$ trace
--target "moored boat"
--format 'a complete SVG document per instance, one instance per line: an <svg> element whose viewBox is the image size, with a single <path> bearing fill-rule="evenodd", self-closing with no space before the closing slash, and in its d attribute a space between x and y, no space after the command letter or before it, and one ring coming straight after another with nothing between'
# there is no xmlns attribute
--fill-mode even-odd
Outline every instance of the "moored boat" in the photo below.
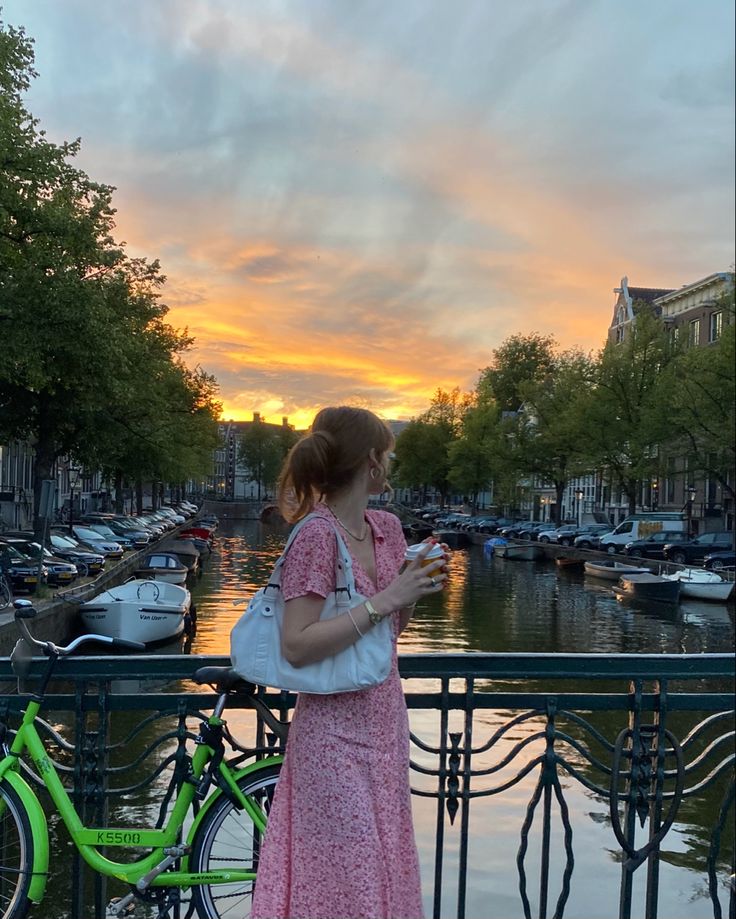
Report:
<svg viewBox="0 0 736 919"><path fill-rule="evenodd" d="M139 642L148 645L174 638L184 631L191 607L191 595L185 588L166 582L158 582L148 579L133 579L123 584L104 591L92 599L80 605L80 614L86 628L97 634Z"/></svg>
<svg viewBox="0 0 736 919"><path fill-rule="evenodd" d="M735 583L725 579L715 572L697 568L686 568L671 574L662 575L665 579L679 582L681 594L684 597L722 603L726 602L733 596Z"/></svg>
<svg viewBox="0 0 736 919"><path fill-rule="evenodd" d="M555 559L555 563L558 568L566 570L571 570L582 569L584 565L584 560L568 556L557 556Z"/></svg>
<svg viewBox="0 0 736 919"><path fill-rule="evenodd" d="M181 585L185 584L189 569L172 553L158 552L146 555L140 568L135 570L135 577L141 579L151 578L158 581L164 581L175 584Z"/></svg>
<svg viewBox="0 0 736 919"><path fill-rule="evenodd" d="M618 586L612 588L618 597L620 595L638 600L677 603L680 593L680 582L669 580L663 577L648 572L644 574L625 575L620 578Z"/></svg>
<svg viewBox="0 0 736 919"><path fill-rule="evenodd" d="M618 562L603 560L605 561L586 561L584 564L584 570L586 574L602 579L616 581L624 575L649 574L649 568L639 567Z"/></svg>
<svg viewBox="0 0 736 919"><path fill-rule="evenodd" d="M518 560L533 561L543 557L543 551L535 545L522 545L508 544L504 547L498 547L497 554L502 557L512 560Z"/></svg>
<svg viewBox="0 0 736 919"><path fill-rule="evenodd" d="M200 572L200 551L191 539L178 539L170 537L160 544L160 549L165 552L174 554L179 560L183 564L188 568L190 575L194 575Z"/></svg>

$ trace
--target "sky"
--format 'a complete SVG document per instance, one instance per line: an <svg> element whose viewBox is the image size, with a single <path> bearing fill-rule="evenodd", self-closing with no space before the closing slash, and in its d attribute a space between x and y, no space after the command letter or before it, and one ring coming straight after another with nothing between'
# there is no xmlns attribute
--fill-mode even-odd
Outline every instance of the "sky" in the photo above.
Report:
<svg viewBox="0 0 736 919"><path fill-rule="evenodd" d="M217 376L225 418L247 420L253 413L305 427L322 404L361 404L390 419L408 419L426 410L437 388L470 390L502 341L512 334L551 333L562 348L601 348L622 276L636 287L676 288L734 265L734 3L730 0L195 0L0 0L4 22L23 26L35 40L37 78L26 101L52 140L83 139L78 163L93 179L116 186L117 239L126 241L129 254L161 259L171 324L189 329L197 343L186 359Z"/></svg>

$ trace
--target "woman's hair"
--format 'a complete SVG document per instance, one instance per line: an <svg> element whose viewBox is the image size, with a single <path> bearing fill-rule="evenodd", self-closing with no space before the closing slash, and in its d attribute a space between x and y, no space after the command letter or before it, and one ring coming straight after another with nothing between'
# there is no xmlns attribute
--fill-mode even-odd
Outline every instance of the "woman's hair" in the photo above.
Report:
<svg viewBox="0 0 736 919"><path fill-rule="evenodd" d="M387 425L373 413L365 409L346 406L323 408L315 417L309 432L296 443L287 456L279 479L279 505L284 518L290 521L297 521L311 511L316 501L346 486L352 481L368 458L372 449L378 457L393 447L394 437Z"/></svg>

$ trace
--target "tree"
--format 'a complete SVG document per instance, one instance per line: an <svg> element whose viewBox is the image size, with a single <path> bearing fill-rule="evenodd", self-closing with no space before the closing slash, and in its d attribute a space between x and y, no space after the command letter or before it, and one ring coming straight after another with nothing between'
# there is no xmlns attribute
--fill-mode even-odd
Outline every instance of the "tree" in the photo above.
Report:
<svg viewBox="0 0 736 919"><path fill-rule="evenodd" d="M472 395L462 394L458 387L447 392L438 388L428 410L408 425L397 438L396 449L397 458L396 481L406 487L418 486L424 488L426 500L426 489L430 486L439 492L443 506L450 490L449 475L450 462L448 453L450 445L459 435L465 411L472 402Z"/></svg>
<svg viewBox="0 0 736 919"><path fill-rule="evenodd" d="M241 457L258 485L258 501L262 499L262 489L268 491L274 488L285 457L298 438L293 429L284 425L278 429L259 420L253 422L240 439L239 449Z"/></svg>
<svg viewBox="0 0 736 919"><path fill-rule="evenodd" d="M22 29L0 26L0 331L3 335L3 360L0 366L0 439L29 439L35 447L34 480L35 527L40 530L38 515L41 481L51 477L55 460L64 453L92 460L115 434L107 429L113 414L130 435L137 410L150 417L144 399L161 408L153 395L160 386L162 400L177 374L180 383L188 378L182 368L175 369L176 356L191 343L187 335L177 332L164 322L167 309L159 300L164 280L157 262L129 258L112 237L114 227L113 188L94 182L73 164L80 141L58 145L49 142L21 100L34 75L32 45ZM138 469L156 465L142 446L149 431L144 419L136 443L126 445L130 464ZM159 441L157 448L159 460L168 448Z"/></svg>
<svg viewBox="0 0 736 919"><path fill-rule="evenodd" d="M555 342L553 336L544 336L535 332L527 335L518 334L510 336L493 353L493 362L481 372L477 388L479 397L483 399L491 398L497 403L501 411L518 411L523 401L522 387L528 384L544 380L553 371Z"/></svg>
<svg viewBox="0 0 736 919"><path fill-rule="evenodd" d="M669 395L663 385L663 373L679 353L676 344L645 305L638 309L635 302L636 320L624 342L607 344L599 355L595 372L594 398L590 400L588 412L588 433L591 451L599 466L606 467L615 485L619 485L627 496L630 514L635 513L642 481L647 481L659 473L661 445L671 437Z"/></svg>
<svg viewBox="0 0 736 919"><path fill-rule="evenodd" d="M554 485L556 494L556 523L561 523L562 497L570 479L584 474L593 468L594 462L588 443L588 421L594 372L594 364L590 357L578 350L571 350L554 356L554 363L546 378L529 381L520 385L520 392L525 400L519 414L515 440L515 450L519 468Z"/></svg>
<svg viewBox="0 0 736 919"><path fill-rule="evenodd" d="M691 347L678 354L667 370L662 382L663 388L667 393L670 407L667 415L670 439L667 445L672 452L686 453L689 461L688 473L715 480L721 485L722 493L734 503L736 482L736 328L734 304L734 286L720 297L720 307L724 321L721 336L717 341L704 347Z"/></svg>
<svg viewBox="0 0 736 919"><path fill-rule="evenodd" d="M449 444L449 470L448 477L452 486L469 496L474 513L479 492L487 489L491 484L505 433L501 425L501 414L495 402L484 401L468 408L463 417L460 437Z"/></svg>

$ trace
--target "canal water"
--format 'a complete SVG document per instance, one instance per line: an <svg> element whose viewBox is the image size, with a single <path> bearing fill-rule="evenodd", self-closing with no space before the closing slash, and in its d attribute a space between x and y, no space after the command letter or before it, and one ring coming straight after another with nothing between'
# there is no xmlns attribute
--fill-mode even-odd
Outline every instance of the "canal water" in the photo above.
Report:
<svg viewBox="0 0 736 919"><path fill-rule="evenodd" d="M515 562L486 557L480 546L454 552L447 590L421 601L401 641L401 652L516 652L687 653L732 651L734 642L734 607L682 602L678 607L640 608L622 605L614 599L608 585L558 570L552 563ZM229 654L229 632L245 607L233 605L263 585L284 544L286 531L247 521L223 521L201 578L191 591L198 610L198 629L188 651L194 654ZM524 919L517 862L521 830L539 773L535 767L527 777L498 794L472 801L468 853L467 919ZM616 919L621 871L607 803L577 780L562 774L561 787L570 813L575 861L565 919ZM659 919L705 919L715 914L708 893L706 863L711 831L724 790L686 799L664 844L659 887ZM544 721L537 719L508 726L510 712L484 711L475 715L473 741L477 748L498 731L507 731L492 750L473 756L474 768L486 767L495 771L474 780L474 791L508 782L543 750ZM437 813L435 799L420 795L436 789L436 780L421 773L437 767L437 756L413 743L412 760L419 769L412 772L414 817L424 887L426 916L431 916ZM55 854L47 897L39 915L49 919L67 919L71 853L65 832L53 816L51 830ZM459 819L451 826L445 821L442 916L456 916L460 832ZM133 802L111 803L110 822L129 826L133 820L155 821L162 792L149 789ZM524 866L532 915L538 916L541 830L539 807L532 823ZM564 838L559 809L554 806L548 916L553 914L564 871ZM437 746L441 734L437 711L411 710L411 731L424 745ZM161 726L153 723L124 748L121 761L132 762L155 740ZM725 905L734 831L727 826L719 875L721 903ZM235 736L252 737L252 713L231 710L227 718ZM588 718L600 733L612 741L625 724L609 715ZM113 732L122 739L132 732L143 713L121 713L113 719ZM606 788L607 776L594 773L572 747L565 754L590 781ZM608 763L611 753L597 748L576 725L565 723L565 730ZM644 867L635 874L633 916L642 915ZM436 681L406 681L407 692L438 691ZM499 690L549 689L509 681ZM528 744L502 769L497 764L519 744ZM449 730L463 731L460 713L450 713ZM574 685L556 681L554 691L571 691ZM68 737L73 725L60 718L59 726ZM577 691L602 691L600 685L588 685ZM151 917L156 913L139 907L137 915ZM109 895L125 893L110 882ZM605 688L626 692L628 685ZM182 653L178 646L163 653Z"/></svg>
<svg viewBox="0 0 736 919"><path fill-rule="evenodd" d="M689 653L731 651L734 645L734 607L692 601L673 606L636 607L618 602L605 582L595 582L578 573L561 572L551 563L519 562L487 557L480 546L454 552L448 589L421 602L401 642L402 652L520 652ZM229 653L229 632L244 608L233 604L263 585L283 545L285 532L252 522L224 522L217 533L216 548L194 593L198 611L198 627L192 653ZM538 772L502 795L473 801L468 866L467 916L471 919L513 919L524 915L519 892L516 859L521 830ZM570 897L564 915L569 919L613 919L617 914L620 868L607 805L577 781L561 778L570 813L575 861ZM685 803L663 847L659 914L662 919L690 919L713 916L705 869L710 829L715 820L721 792ZM415 822L427 897L425 909L431 915L436 806L432 799L414 796ZM446 827L443 915L455 915L459 827ZM525 866L532 914L536 915L539 874L539 814L530 834ZM553 862L550 883L550 903L555 904L564 871L562 825L558 818L552 837ZM435 745L439 737L438 713L411 711L412 732L424 742ZM474 743L477 747L511 718L504 712L477 714L474 725ZM543 726L541 721L516 726L500 746L504 752ZM600 717L591 721L611 741L624 725ZM432 768L437 760L414 745L411 756L417 765ZM635 902L643 903L644 868L637 873L634 886ZM411 775L414 789L429 791L434 785L418 772ZM532 757L527 752L503 776L512 776ZM413 680L406 690L438 689L436 680L420 686ZM727 902L726 879L730 869L723 864L721 902ZM463 730L459 718L451 717L450 730ZM724 840L724 853L732 852L732 837ZM556 690L573 689L556 682ZM598 774L598 785L608 783Z"/></svg>

